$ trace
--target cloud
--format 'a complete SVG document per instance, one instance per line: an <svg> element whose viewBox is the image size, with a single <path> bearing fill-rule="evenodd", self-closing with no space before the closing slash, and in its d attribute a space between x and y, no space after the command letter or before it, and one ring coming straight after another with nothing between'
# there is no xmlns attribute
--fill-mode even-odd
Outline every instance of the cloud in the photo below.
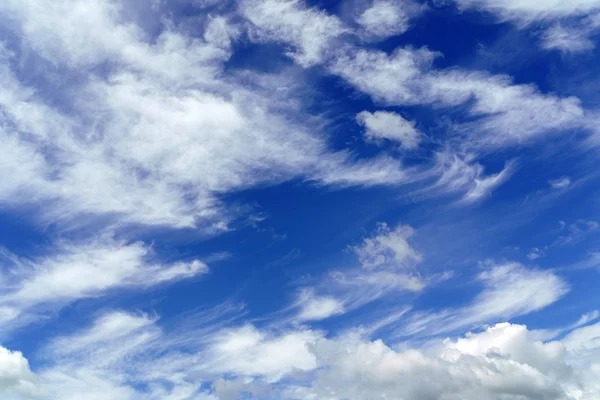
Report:
<svg viewBox="0 0 600 400"><path fill-rule="evenodd" d="M348 151L330 151L321 134L319 118L297 117L305 112L295 98L302 84L284 74L261 74L249 71L224 72L224 64L231 55L231 43L240 29L224 17L207 18L198 28L201 32L196 38L172 25L152 37L127 17L121 7L112 2L98 1L90 8L61 1L44 3L5 1L0 7L1 17L39 59L38 66L48 78L47 85L55 98L22 82L30 82L28 70L19 68L6 48L0 58L0 81L5 89L0 100L3 109L0 136L8 151L0 166L10 179L4 180L1 198L8 205L20 207L38 205L43 222L81 223L90 218L102 216L104 221L178 227L200 227L211 233L227 230L228 222L234 217L220 200L222 194L264 184L273 184L299 177L322 184L336 186L398 184L408 180L400 161L390 158L359 159ZM300 59L313 63L321 53L321 43L312 23L317 24L326 38L339 31L337 19L303 7L297 2L272 1L245 9L256 22L269 22L264 31L257 27L257 35L269 41L275 36L298 42ZM57 74L71 78L61 80L49 78Z"/></svg>
<svg viewBox="0 0 600 400"><path fill-rule="evenodd" d="M438 188L450 192L464 192L461 202L466 203L472 203L490 195L492 191L505 182L511 176L514 171L514 162L507 162L504 169L496 174L488 175L484 175L484 167L480 164L474 161L474 156L470 155L462 156L446 152L441 152L436 155L436 169L439 177L433 188L434 189Z"/></svg>
<svg viewBox="0 0 600 400"><path fill-rule="evenodd" d="M515 317L525 315L541 309L555 302L565 295L570 289L569 284L563 279L550 271L535 269L529 269L518 263L511 263L487 265L486 269L477 276L477 281L484 287L472 301L460 308L453 309L449 308L433 312L416 312L411 317L411 321L400 330L403 335L413 335L417 334L436 335L446 332L451 332L464 328L470 329L485 324L508 320Z"/></svg>
<svg viewBox="0 0 600 400"><path fill-rule="evenodd" d="M541 0L510 0L499 2L492 0L456 0L460 7L469 7L487 10L498 15L503 19L507 19L528 22L534 20L542 20L546 19L566 17L574 15L584 15L600 8L600 3L596 0L573 0L568 2L564 2L556 0L549 1Z"/></svg>
<svg viewBox="0 0 600 400"><path fill-rule="evenodd" d="M568 176L564 176L560 178L557 178L559 179L549 181L550 186L555 189L563 189L568 187L571 185L571 181L569 177Z"/></svg>
<svg viewBox="0 0 600 400"><path fill-rule="evenodd" d="M309 394L316 397L346 398L354 400L390 398L499 399L515 396L525 399L566 399L565 386L569 384L570 372L566 364L564 347L558 342L543 343L532 340L525 326L504 323L493 326L480 333L467 335L462 339L439 342L427 349L411 349L395 351L380 340L372 341L363 341L352 338L333 340L322 339L310 347L322 368L308 390L305 398L310 398Z"/></svg>
<svg viewBox="0 0 600 400"><path fill-rule="evenodd" d="M546 30L543 34L541 40L541 48L548 50L557 50L563 53L578 53L593 49L595 47L595 43L588 37L589 33L584 29L563 27L561 24L555 24Z"/></svg>
<svg viewBox="0 0 600 400"><path fill-rule="evenodd" d="M394 398L502 399L508 396L520 396L525 399L591 399L598 394L597 381L599 370L594 369L597 325L578 327L561 341L539 342L536 334L522 325L502 323L487 327L484 331L466 334L454 339L435 339L417 346L400 342L393 346L381 340L373 340L351 331L331 337L309 329L272 331L267 328L261 329L249 324L204 332L187 328L183 337L179 331L167 331L158 326L159 318L115 311L100 316L90 327L50 341L44 353L51 362L37 373L36 389L40 399L75 399L84 394L93 400L109 397L118 400L143 399L234 399L241 394L300 399L332 397L353 399ZM21 354L6 352L13 359L10 376L32 377ZM218 320L201 318L203 328ZM180 341L190 335L197 336L198 342ZM201 388L213 384L213 394ZM11 386L7 394L19 393Z"/></svg>
<svg viewBox="0 0 600 400"><path fill-rule="evenodd" d="M5 310L12 310L11 314L5 316L5 321L20 317L27 317L23 313L51 308L78 299L103 295L116 288L147 287L197 276L208 273L208 266L199 260L185 262L163 263L155 261L152 249L140 242L128 243L110 238L97 238L96 240L74 244L67 242L59 243L50 255L33 258L23 258L5 252L4 283L6 289L0 297L0 303Z"/></svg>
<svg viewBox="0 0 600 400"><path fill-rule="evenodd" d="M316 332L307 331L290 332L272 336L260 331L253 326L247 325L242 327L221 332L215 342L211 344L208 352L212 357L214 368L223 372L249 376L264 376L267 382L275 382L297 370L302 371L312 370L316 367L315 358L306 347L306 343L313 342L321 335Z"/></svg>
<svg viewBox="0 0 600 400"><path fill-rule="evenodd" d="M402 268L422 260L422 256L408 244L408 239L413 236L414 232L410 226L400 225L391 230L386 223L379 223L377 228L376 235L372 237L364 239L361 245L352 248L363 268L372 269L383 267L388 268Z"/></svg>
<svg viewBox="0 0 600 400"><path fill-rule="evenodd" d="M166 331L158 325L158 318L118 311L109 312L96 319L91 326L68 335L56 337L45 347L44 354L51 361L38 374L40 399L75 399L85 395L92 399L110 398L119 400L148 399L155 400L216 399L202 387L225 377L233 375L259 379L263 384L273 383L297 371L315 369L315 357L307 350L306 343L313 342L322 335L312 331L286 331L270 333L249 325L221 328L223 310L216 309L205 315L196 316L176 330ZM220 392L227 392L222 386Z"/></svg>
<svg viewBox="0 0 600 400"><path fill-rule="evenodd" d="M357 89L371 96L374 100L389 105L430 105L440 107L453 107L468 104L467 114L474 120L459 125L459 129L467 135L461 142L461 147L476 148L500 147L525 143L550 133L581 126L585 115L578 98L573 97L561 98L555 95L542 93L534 85L514 85L509 77L501 75L490 75L484 72L455 69L432 69L432 62L439 54L425 49L398 48L390 55L381 51L350 48L331 63L330 71L346 80Z"/></svg>
<svg viewBox="0 0 600 400"><path fill-rule="evenodd" d="M363 36L367 39L384 39L393 36L399 35L407 31L410 27L410 20L422 12L422 7L409 1L397 1L375 0L365 9L360 14L355 20L364 30Z"/></svg>
<svg viewBox="0 0 600 400"><path fill-rule="evenodd" d="M286 54L291 57L300 65L304 67L309 67L322 62L326 59L327 53L335 39L347 31L339 19L315 8L308 8L299 0L272 0L264 1L246 0L241 3L242 14L254 25L250 35L256 40L261 41L278 42L292 45L295 50Z"/></svg>
<svg viewBox="0 0 600 400"><path fill-rule="evenodd" d="M344 304L335 298L328 296L317 296L311 291L304 290L300 294L298 302L301 309L297 317L299 321L312 321L325 319L344 312Z"/></svg>
<svg viewBox="0 0 600 400"><path fill-rule="evenodd" d="M415 127L415 122L406 120L400 115L394 112L376 111L374 114L367 111L361 111L356 117L358 123L366 128L365 137L369 140L379 142L383 139L387 139L393 142L398 142L404 149L413 149L417 147L420 141L421 134Z"/></svg>
<svg viewBox="0 0 600 400"><path fill-rule="evenodd" d="M0 346L0 394L8 400L16 400L33 399L37 391L35 375L31 372L28 361L21 352L9 350Z"/></svg>
<svg viewBox="0 0 600 400"><path fill-rule="evenodd" d="M298 324L321 320L334 316L351 312L377 300L393 294L398 296L404 293L414 294L422 291L433 282L440 280L438 275L426 276L413 270L422 260L422 255L412 247L408 240L414 235L413 229L407 225L398 225L393 230L385 223L378 223L376 231L369 237L363 239L362 243L349 248L356 256L361 267L339 268L332 268L312 286L300 288L295 302L283 312L293 311L294 315L287 319L293 323Z"/></svg>
<svg viewBox="0 0 600 400"><path fill-rule="evenodd" d="M539 258L545 257L546 255L545 249L536 248L532 248L530 252L527 254L527 258L530 260L535 260Z"/></svg>

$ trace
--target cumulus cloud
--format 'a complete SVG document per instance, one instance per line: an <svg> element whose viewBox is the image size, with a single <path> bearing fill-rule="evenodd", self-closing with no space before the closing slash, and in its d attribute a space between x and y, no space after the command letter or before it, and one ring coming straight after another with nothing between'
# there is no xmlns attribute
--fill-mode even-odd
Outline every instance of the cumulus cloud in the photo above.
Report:
<svg viewBox="0 0 600 400"><path fill-rule="evenodd" d="M564 347L558 342L542 343L531 340L524 325L498 324L479 334L470 334L456 341L449 340L435 345L435 349L395 351L382 341L359 341L355 339L335 340L321 340L311 347L320 365L326 366L317 376L308 392L318 397L348 398L353 400L395 398L499 399L517 396L527 399L544 398L554 399L565 398L565 388L560 384L569 382L569 370L564 361Z"/></svg>
<svg viewBox="0 0 600 400"><path fill-rule="evenodd" d="M557 341L543 342L536 339L535 334L522 325L500 323L489 327L478 333L469 333L456 339L447 339L430 342L421 347L404 347L398 350L381 340L374 341L352 334L334 338L321 338L306 344L315 359L314 373L297 383L292 380L270 388L280 397L287 399L342 398L354 400L394 398L501 399L513 398L534 399L589 399L598 394L596 380L599 372L588 368L585 375L573 368L574 354L569 351L569 345ZM250 393L256 388L256 380L245 384L239 380L231 381L238 395L243 392Z"/></svg>
<svg viewBox="0 0 600 400"><path fill-rule="evenodd" d="M133 399L235 399L243 393L259 398L265 395L286 399L335 398L361 399L426 397L456 399L502 399L519 396L525 399L591 399L598 395L598 370L593 368L597 348L597 324L578 327L561 341L539 341L536 334L522 325L499 323L479 332L463 334L456 338L437 339L418 345L400 342L393 345L382 340L374 340L351 331L332 337L310 330L272 330L247 324L208 332L187 329L185 335L195 333L200 340L188 342L177 331L167 332L158 325L158 318L116 311L101 316L88 328L52 340L44 352L53 361L37 373L37 388L40 399L75 399L84 394L90 398ZM31 378L27 363L20 354L6 352L12 358L10 375ZM202 388L212 383L214 390L211 394ZM204 327L215 322L202 318ZM10 387L7 393L16 394L15 387Z"/></svg>
<svg viewBox="0 0 600 400"><path fill-rule="evenodd" d="M0 393L3 397L9 400L18 400L33 399L37 393L36 378L30 369L28 360L23 356L21 352L9 350L0 346Z"/></svg>
<svg viewBox="0 0 600 400"><path fill-rule="evenodd" d="M415 122L406 120L400 115L393 112L377 111L373 113L366 111L361 111L356 117L358 123L365 127L365 137L369 140L378 142L384 139L399 143L404 148L409 149L413 149L417 147L420 141L421 134L415 127Z"/></svg>

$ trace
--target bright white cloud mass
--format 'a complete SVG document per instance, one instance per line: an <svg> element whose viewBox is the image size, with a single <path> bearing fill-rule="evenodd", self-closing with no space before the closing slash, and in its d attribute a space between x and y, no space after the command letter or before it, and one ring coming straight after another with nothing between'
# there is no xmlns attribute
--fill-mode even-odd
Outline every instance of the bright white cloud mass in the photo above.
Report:
<svg viewBox="0 0 600 400"><path fill-rule="evenodd" d="M306 400L595 400L600 398L599 230L598 117L600 1L596 0L342 0L331 2L295 0L165 0L146 2L127 0L5 0L0 3L0 396L1 400L199 400L273 399Z"/></svg>

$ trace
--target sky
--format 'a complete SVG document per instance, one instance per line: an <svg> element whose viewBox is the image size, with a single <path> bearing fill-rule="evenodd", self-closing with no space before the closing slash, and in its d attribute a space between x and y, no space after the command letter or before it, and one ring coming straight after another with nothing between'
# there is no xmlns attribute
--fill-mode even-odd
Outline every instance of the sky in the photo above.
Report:
<svg viewBox="0 0 600 400"><path fill-rule="evenodd" d="M1 0L0 17L0 398L8 400L221 400L248 399L337 400L594 400L600 399L600 79L600 0Z"/></svg>

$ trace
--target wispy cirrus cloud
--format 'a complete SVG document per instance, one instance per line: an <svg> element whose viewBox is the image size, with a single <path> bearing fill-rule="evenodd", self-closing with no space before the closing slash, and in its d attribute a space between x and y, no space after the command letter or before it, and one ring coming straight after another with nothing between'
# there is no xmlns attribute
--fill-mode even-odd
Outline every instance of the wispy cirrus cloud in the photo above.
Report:
<svg viewBox="0 0 600 400"><path fill-rule="evenodd" d="M140 242L129 243L108 237L76 244L68 242L57 243L49 255L27 258L4 252L2 266L4 291L0 298L4 327L18 326L32 319L38 313L43 313L79 299L103 296L116 289L135 288L147 288L207 274L209 269L205 263L199 260L168 262L157 261L152 248Z"/></svg>

